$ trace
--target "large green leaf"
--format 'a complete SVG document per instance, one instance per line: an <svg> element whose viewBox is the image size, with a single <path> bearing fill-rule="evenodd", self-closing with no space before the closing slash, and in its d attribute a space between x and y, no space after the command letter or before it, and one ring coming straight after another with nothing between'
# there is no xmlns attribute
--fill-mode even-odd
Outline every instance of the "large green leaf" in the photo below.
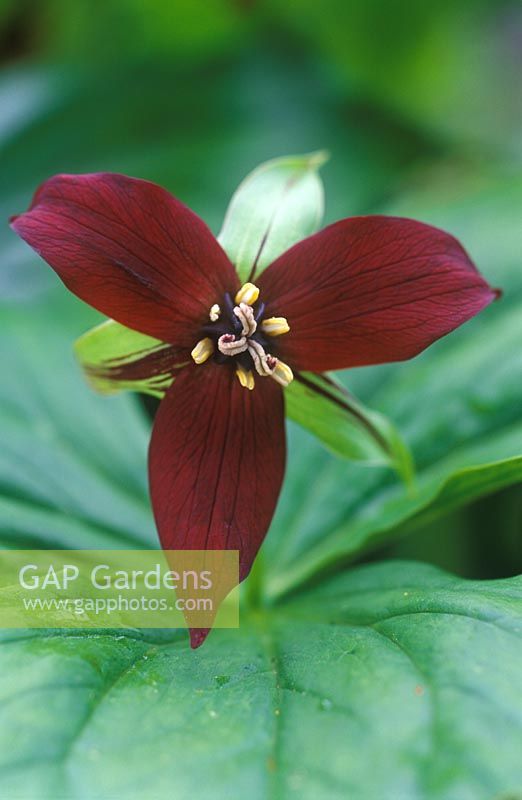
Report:
<svg viewBox="0 0 522 800"><path fill-rule="evenodd" d="M325 153L320 152L307 155L278 158L261 165L245 178L232 197L218 239L235 266L242 281L250 280L290 247L317 230L321 224L324 207L324 196L322 184L317 172L327 158Z"/></svg>
<svg viewBox="0 0 522 800"><path fill-rule="evenodd" d="M272 563L266 578L266 591L271 595L279 595L302 583L319 571L341 564L374 546L395 537L403 536L431 521L482 496L522 482L522 457L515 455L471 467L456 467L460 459L444 461L435 468L421 473L415 493L400 492L385 483L356 499L352 488L342 497L341 482L328 468L316 472L317 490L304 500L300 515L292 515L285 528L287 538L281 538L266 557ZM506 432L506 442L494 440L493 447L500 452L519 452L522 433L522 426L516 426ZM351 500L355 510L352 518L342 518L342 507L347 505L346 500ZM484 454L466 451L464 459L478 461ZM272 536L285 523L283 515L274 525ZM327 530L325 537L321 539L316 532ZM331 503L325 515L324 511L328 499ZM360 490L364 491L362 484L354 479ZM300 491L298 484L293 487L295 492ZM324 509L322 518L319 509Z"/></svg>
<svg viewBox="0 0 522 800"><path fill-rule="evenodd" d="M99 546L153 546L157 540L148 505L146 482L146 453L148 426L136 403L125 397L100 399L87 387L74 360L70 338L94 321L95 314L61 290L59 294L49 295L45 304L27 305L23 314L15 307L0 309L0 359L6 377L0 383L0 426L2 441L0 452L0 542L48 546L94 547Z"/></svg>
<svg viewBox="0 0 522 800"><path fill-rule="evenodd" d="M327 800L399 798L403 800L488 800L522 793L522 769L519 744L522 736L522 704L519 673L522 656L522 585L520 579L480 583L463 581L420 563L389 563L357 569L288 604L245 616L240 630L213 631L205 647L194 653L187 650L185 634L129 633L6 635L0 645L0 665L3 676L2 697L0 794L10 800L32 799L105 800L228 798Z"/></svg>

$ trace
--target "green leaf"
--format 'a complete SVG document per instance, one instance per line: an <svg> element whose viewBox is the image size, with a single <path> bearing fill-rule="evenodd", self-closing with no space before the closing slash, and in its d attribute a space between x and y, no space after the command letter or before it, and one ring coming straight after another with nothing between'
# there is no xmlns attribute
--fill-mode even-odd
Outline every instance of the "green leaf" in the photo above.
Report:
<svg viewBox="0 0 522 800"><path fill-rule="evenodd" d="M7 377L0 382L0 427L2 439L0 454L0 545L86 547L154 547L157 540L149 505L146 481L146 453L150 428L133 397L99 398L87 388L72 354L72 342L77 334L95 321L96 314L61 289L47 297L45 304L26 304L23 315L17 307L0 308L0 361Z"/></svg>
<svg viewBox="0 0 522 800"><path fill-rule="evenodd" d="M236 268L242 281L250 280L291 246L316 231L320 226L323 214L324 201L322 184L317 172L328 156L322 151L308 155L278 158L261 165L245 178L233 196L227 211L218 240Z"/></svg>
<svg viewBox="0 0 522 800"><path fill-rule="evenodd" d="M172 383L173 379L170 373L155 375L147 379L123 380L119 377L119 369L134 364L149 355L155 354L170 347L166 343L130 329L112 320L107 320L81 336L75 343L75 353L92 388L103 394L111 394L123 390L135 391L161 398Z"/></svg>
<svg viewBox="0 0 522 800"><path fill-rule="evenodd" d="M364 490L359 481L358 488L362 495L359 501L355 500L353 517L339 522L343 500L353 500L352 492L345 492L346 498L341 493L342 479L329 478L333 475L328 469L315 474L319 488L305 504L298 516L293 518L287 529L287 538L265 558L277 559L266 578L265 590L271 597L284 594L322 570L344 563L365 551L392 538L402 537L430 522L482 496L522 482L522 457L513 456L490 463L459 469L445 462L435 470L426 471L419 476L415 493L404 493L386 484L379 490L362 494ZM319 517L325 495L337 501L337 505L321 524ZM522 426L509 431L508 437L520 441ZM321 539L316 532L325 529L329 532ZM315 512L310 509L315 502Z"/></svg>
<svg viewBox="0 0 522 800"><path fill-rule="evenodd" d="M414 470L410 452L389 420L381 414L368 410L333 377L302 373L300 379L293 381L285 390L286 409L289 417L319 438L332 452L345 458L369 465L386 465L395 469L407 483L412 483Z"/></svg>
<svg viewBox="0 0 522 800"><path fill-rule="evenodd" d="M0 649L3 709L0 725L0 794L10 799L129 800L207 797L218 800L234 797L298 797L303 800L361 798L405 798L409 800L490 799L522 792L522 770L519 744L522 733L522 703L519 674L522 652L522 580L477 582L461 580L426 565L411 563L378 564L354 570L287 604L243 617L241 629L213 631L204 647L191 653L184 632L74 634L5 634Z"/></svg>

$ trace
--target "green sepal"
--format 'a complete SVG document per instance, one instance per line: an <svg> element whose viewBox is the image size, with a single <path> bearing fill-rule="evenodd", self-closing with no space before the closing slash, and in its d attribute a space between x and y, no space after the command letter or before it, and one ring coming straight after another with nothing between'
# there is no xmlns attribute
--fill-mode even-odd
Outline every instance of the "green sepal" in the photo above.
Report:
<svg viewBox="0 0 522 800"><path fill-rule="evenodd" d="M121 376L121 369L132 365L150 355L159 353L171 346L153 338L128 328L112 320L107 320L84 334L75 343L74 349L76 357L79 362L90 385L97 391L103 394L113 394L123 390L135 391L161 398L174 380L172 375L166 372L149 378L129 379Z"/></svg>
<svg viewBox="0 0 522 800"><path fill-rule="evenodd" d="M330 375L316 375L312 373L304 373L285 389L287 415L318 438L326 447L336 454L353 461L361 462L374 466L388 466L394 469L408 485L413 483L414 467L410 451L389 419L376 411L371 411L346 390L344 386Z"/></svg>
<svg viewBox="0 0 522 800"><path fill-rule="evenodd" d="M242 181L231 199L218 240L237 269L240 279L244 282L258 275L273 261L290 247L318 230L321 224L324 211L324 192L318 170L329 156L324 150L306 155L277 158L260 165Z"/></svg>

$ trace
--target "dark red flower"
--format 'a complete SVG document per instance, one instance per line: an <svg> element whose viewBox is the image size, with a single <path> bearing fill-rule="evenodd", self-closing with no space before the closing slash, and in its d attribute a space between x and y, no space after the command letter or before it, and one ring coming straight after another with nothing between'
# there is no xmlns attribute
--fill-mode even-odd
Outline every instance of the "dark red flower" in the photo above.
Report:
<svg viewBox="0 0 522 800"><path fill-rule="evenodd" d="M274 513L285 468L284 386L303 370L317 372L408 359L476 314L497 296L483 279L457 240L439 229L407 219L371 215L342 220L295 245L243 288L229 259L203 221L163 189L151 183L114 174L53 177L38 190L28 212L12 219L12 228L50 264L70 290L87 303L126 326L161 340L169 346L120 370L122 380L168 373L176 376L156 415L149 453L149 473L153 510L164 549L239 549L241 581L247 576ZM193 647L202 643L207 631L191 631Z"/></svg>

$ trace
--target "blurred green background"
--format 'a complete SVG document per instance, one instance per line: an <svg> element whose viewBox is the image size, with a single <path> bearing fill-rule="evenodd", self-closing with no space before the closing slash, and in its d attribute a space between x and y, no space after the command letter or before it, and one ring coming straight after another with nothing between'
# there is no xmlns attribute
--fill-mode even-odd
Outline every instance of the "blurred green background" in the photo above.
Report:
<svg viewBox="0 0 522 800"><path fill-rule="evenodd" d="M247 581L240 629L213 631L202 649L189 651L185 631L105 631L81 636L73 631L0 631L0 795L7 800L194 798L267 797L304 800L488 800L520 796L520 579L468 584L430 567L435 564L466 578L502 578L522 573L522 91L522 3L504 0L204 0L0 0L0 239L0 548L138 548L158 546L145 482L150 413L136 396L98 397L86 386L72 353L73 341L101 317L67 293L52 271L8 229L7 217L26 208L38 183L58 172L118 171L159 182L195 210L218 232L230 196L245 174L272 157L329 149L331 158L321 171L326 191L326 222L359 213L395 213L438 225L459 238L488 280L505 291L502 300L410 362L348 371L342 379L365 404L389 416L411 447L418 467L418 494L408 496L392 470L359 466L334 456L306 432L289 424L289 462L279 507L255 568L257 581ZM383 563L343 570L348 563L379 560ZM394 563L390 558L418 559L428 564Z"/></svg>
<svg viewBox="0 0 522 800"><path fill-rule="evenodd" d="M217 231L229 197L241 178L259 162L278 155L328 148L333 156L323 171L327 201L327 221L350 215L397 208L421 219L438 219L451 231L468 235L464 243L474 255L474 236L479 235L478 264L492 282L503 285L489 256L502 246L511 260L519 257L522 139L522 3L493 0L442 0L435 4L395 0L331 0L322 4L311 0L174 0L108 0L97 5L89 0L4 0L0 5L0 211L3 219L25 207L36 184L56 172L120 171L160 182L191 206ZM395 555L425 559L468 577L508 576L522 571L520 540L522 497L520 487L511 487L425 526L376 555ZM55 276L35 262L7 230L2 230L1 293L21 309L55 287ZM366 384L378 381L387 370L372 370L369 378L355 374L350 384L367 398Z"/></svg>

